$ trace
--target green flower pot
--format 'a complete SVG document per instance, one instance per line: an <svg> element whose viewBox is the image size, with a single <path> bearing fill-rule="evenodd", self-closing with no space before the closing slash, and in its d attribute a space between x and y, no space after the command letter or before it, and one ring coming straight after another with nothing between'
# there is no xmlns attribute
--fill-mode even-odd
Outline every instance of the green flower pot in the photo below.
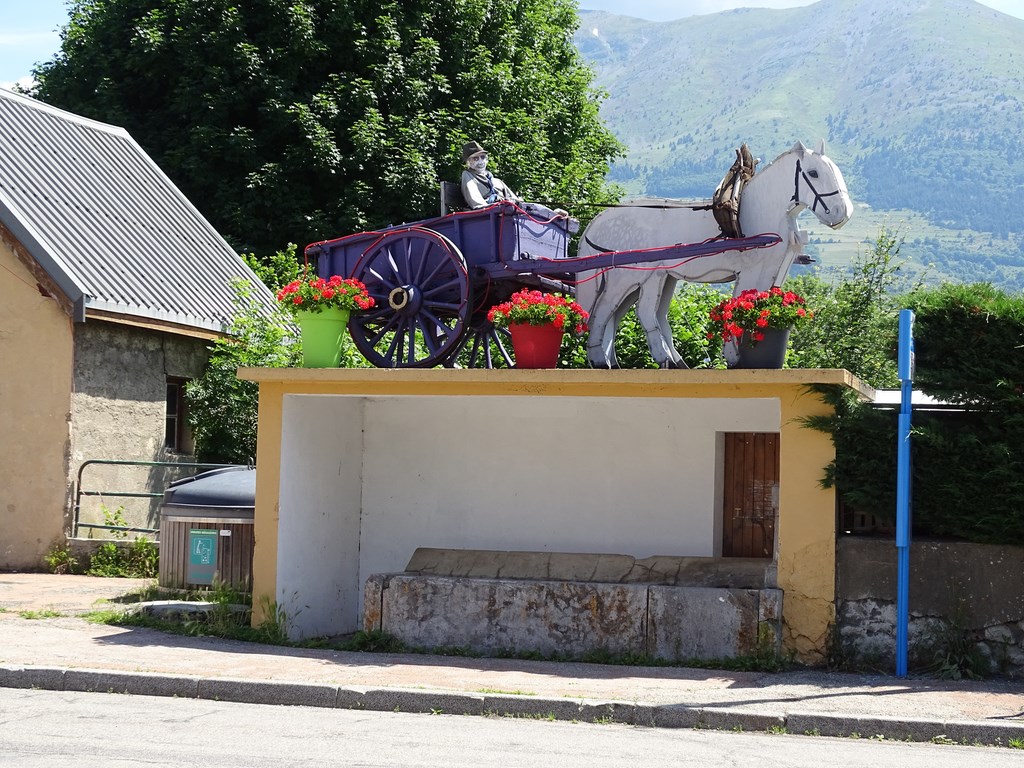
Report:
<svg viewBox="0 0 1024 768"><path fill-rule="evenodd" d="M299 326L302 345L302 353L303 367L312 368L334 368L339 367L350 311L330 308L317 313L300 311L296 315L296 320Z"/></svg>

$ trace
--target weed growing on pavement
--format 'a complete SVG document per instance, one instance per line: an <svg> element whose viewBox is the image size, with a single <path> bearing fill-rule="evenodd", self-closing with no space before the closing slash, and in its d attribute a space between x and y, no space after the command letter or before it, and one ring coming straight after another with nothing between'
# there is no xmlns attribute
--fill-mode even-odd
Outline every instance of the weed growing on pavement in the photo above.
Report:
<svg viewBox="0 0 1024 768"><path fill-rule="evenodd" d="M982 679L990 675L992 671L991 662L978 646L979 634L967 628L966 601L960 595L956 584L951 586L956 604L953 616L948 622L940 620L932 624L931 628L918 643L914 655L921 660L925 671L945 680Z"/></svg>
<svg viewBox="0 0 1024 768"><path fill-rule="evenodd" d="M765 732L770 735L784 735L788 734L788 729L784 726L772 725L767 728Z"/></svg>
<svg viewBox="0 0 1024 768"><path fill-rule="evenodd" d="M156 543L144 537L138 537L128 545L119 545L112 542L101 544L90 557L87 575L103 577L155 578L159 570L159 551Z"/></svg>
<svg viewBox="0 0 1024 768"><path fill-rule="evenodd" d="M1013 749L1019 749L1024 750L1024 738L1009 738L1007 746Z"/></svg>
<svg viewBox="0 0 1024 768"><path fill-rule="evenodd" d="M104 608L81 614L80 618L82 618L89 622L99 624L118 624L125 616L126 609L112 608Z"/></svg>
<svg viewBox="0 0 1024 768"><path fill-rule="evenodd" d="M52 609L44 609L42 610L27 610L19 611L19 616L24 619L37 620L62 617L61 613Z"/></svg>
<svg viewBox="0 0 1024 768"><path fill-rule="evenodd" d="M53 574L67 574L76 572L78 565L78 560L72 556L70 549L66 544L54 544L44 558L48 568Z"/></svg>
<svg viewBox="0 0 1024 768"><path fill-rule="evenodd" d="M343 650L355 652L394 653L410 652L399 639L388 633L378 630L365 631L361 630L344 636L313 638L303 641L303 647L322 649Z"/></svg>
<svg viewBox="0 0 1024 768"><path fill-rule="evenodd" d="M828 628L825 667L830 671L843 672L887 674L891 672L892 662L890 657L880 652L869 652L853 649L843 643L838 627L835 623L831 623Z"/></svg>
<svg viewBox="0 0 1024 768"><path fill-rule="evenodd" d="M502 717L512 719L524 719L550 721L552 722L556 720L554 712L540 713L528 713L506 712L501 714Z"/></svg>
<svg viewBox="0 0 1024 768"><path fill-rule="evenodd" d="M251 623L251 611L248 607L252 602L228 584L215 577L212 586L206 596L206 602L212 605L212 609L198 618L185 620L184 624L189 633L198 635L207 634L218 636L227 636L239 628L248 627Z"/></svg>

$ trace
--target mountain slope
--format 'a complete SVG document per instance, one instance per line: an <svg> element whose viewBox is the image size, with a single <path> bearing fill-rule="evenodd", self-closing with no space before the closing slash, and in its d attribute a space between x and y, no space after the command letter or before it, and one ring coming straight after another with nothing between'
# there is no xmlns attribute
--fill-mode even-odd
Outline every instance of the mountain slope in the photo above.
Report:
<svg viewBox="0 0 1024 768"><path fill-rule="evenodd" d="M768 161L799 139L807 143L826 137L830 153L846 174L853 199L876 212L907 211L918 213L903 252L922 264L932 263L932 277L991 281L1006 287L1024 288L1024 225L1019 202L1024 189L1024 23L968 0L821 0L811 6L787 10L745 9L660 23L582 10L576 45L597 73L596 84L610 93L601 111L610 127L630 148L626 161L618 165L611 176L632 191L672 197L707 197L732 161L733 148L744 142ZM881 213L866 218L877 227Z"/></svg>

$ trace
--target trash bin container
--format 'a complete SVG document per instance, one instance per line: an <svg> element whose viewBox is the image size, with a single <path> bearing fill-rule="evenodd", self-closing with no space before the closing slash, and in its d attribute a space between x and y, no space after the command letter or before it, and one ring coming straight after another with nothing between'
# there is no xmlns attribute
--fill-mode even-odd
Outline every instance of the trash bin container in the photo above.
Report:
<svg viewBox="0 0 1024 768"><path fill-rule="evenodd" d="M183 588L212 585L215 580L241 592L251 592L254 539L255 467L240 466L216 469L171 483L165 491L160 514L160 554L159 585L168 588Z"/></svg>

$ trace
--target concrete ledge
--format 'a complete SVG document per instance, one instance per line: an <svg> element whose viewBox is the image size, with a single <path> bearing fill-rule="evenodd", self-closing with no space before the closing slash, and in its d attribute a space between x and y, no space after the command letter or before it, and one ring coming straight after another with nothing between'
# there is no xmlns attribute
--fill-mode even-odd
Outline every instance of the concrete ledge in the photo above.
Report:
<svg viewBox="0 0 1024 768"><path fill-rule="evenodd" d="M674 587L650 586L648 593L647 623L648 631L647 654L654 658L676 661L697 658L723 658L752 653L756 650L758 637L759 595L758 590L721 589L698 587Z"/></svg>
<svg viewBox="0 0 1024 768"><path fill-rule="evenodd" d="M636 583L678 586L744 589L759 589L776 586L776 566L772 561L759 558L726 558L658 555L641 559L621 554L426 548L420 547L415 550L404 572L410 574L485 579L562 581L616 584Z"/></svg>
<svg viewBox="0 0 1024 768"><path fill-rule="evenodd" d="M196 698L199 690L199 679L194 677L184 677L155 673L127 673L80 669L69 669L64 674L64 691L103 692L126 694Z"/></svg>
<svg viewBox="0 0 1024 768"><path fill-rule="evenodd" d="M480 695L457 693L442 691L428 691L391 688L363 689L354 706L346 708L376 711L389 711L419 713L434 713L472 715L478 715L484 712L484 697Z"/></svg>
<svg viewBox="0 0 1024 768"><path fill-rule="evenodd" d="M787 718L783 715L769 714L739 710L716 708L700 709L698 725L695 727L721 730L766 731L772 728L787 728Z"/></svg>
<svg viewBox="0 0 1024 768"><path fill-rule="evenodd" d="M597 650L610 656L634 654L676 662L697 659L729 658L756 653L762 640L778 651L781 633L782 591L777 589L739 589L648 584L457 577L404 573L371 575L364 585L363 629L386 631L408 646L429 649L459 647L490 655L505 650L580 658Z"/></svg>
<svg viewBox="0 0 1024 768"><path fill-rule="evenodd" d="M667 706L656 706L652 708L653 719L651 724L657 727L674 728L697 728L701 720L701 709L686 705L669 705Z"/></svg>
<svg viewBox="0 0 1024 768"><path fill-rule="evenodd" d="M338 698L338 686L270 681L251 681L235 679L204 679L199 682L197 698L248 703L322 707L336 707Z"/></svg>
<svg viewBox="0 0 1024 768"><path fill-rule="evenodd" d="M381 628L410 646L429 648L456 646L491 653L507 649L579 656L599 648L611 654L639 653L645 648L645 622L648 598L646 586L573 582L474 579L400 574L385 579L382 599Z"/></svg>
<svg viewBox="0 0 1024 768"><path fill-rule="evenodd" d="M846 737L855 736L866 738L877 736L900 741L930 741L936 737L945 735L945 722L892 717L848 715L840 718L828 715L797 713L790 713L786 720L787 731L797 734Z"/></svg>
<svg viewBox="0 0 1024 768"><path fill-rule="evenodd" d="M579 718L581 704L578 700L564 699L556 700L517 695L489 695L484 696L484 713L501 716L522 717L541 719L552 718L558 720L570 721Z"/></svg>
<svg viewBox="0 0 1024 768"><path fill-rule="evenodd" d="M34 688L60 691L64 690L64 676L65 670L60 668L15 666L11 665L0 665L0 686L11 688Z"/></svg>
<svg viewBox="0 0 1024 768"><path fill-rule="evenodd" d="M931 741L945 738L958 743L1007 746L1010 739L1024 739L1024 721L944 721L833 713L765 713L725 707L700 708L684 705L651 705L620 701L535 697L510 694L495 695L419 689L342 687L301 683L228 679L206 679L184 676L77 669L0 665L0 687L65 691L107 691L137 695L173 696L276 705L296 705L370 710L517 717L587 722L611 722L651 727L759 731L783 727L789 734L868 738L878 736L895 740Z"/></svg>
<svg viewBox="0 0 1024 768"><path fill-rule="evenodd" d="M1024 721L1001 721L997 723L969 721L947 721L944 725L944 736L958 743L967 744L973 744L978 743L987 745L996 744L1006 747L1010 738L1018 739L1024 742Z"/></svg>

